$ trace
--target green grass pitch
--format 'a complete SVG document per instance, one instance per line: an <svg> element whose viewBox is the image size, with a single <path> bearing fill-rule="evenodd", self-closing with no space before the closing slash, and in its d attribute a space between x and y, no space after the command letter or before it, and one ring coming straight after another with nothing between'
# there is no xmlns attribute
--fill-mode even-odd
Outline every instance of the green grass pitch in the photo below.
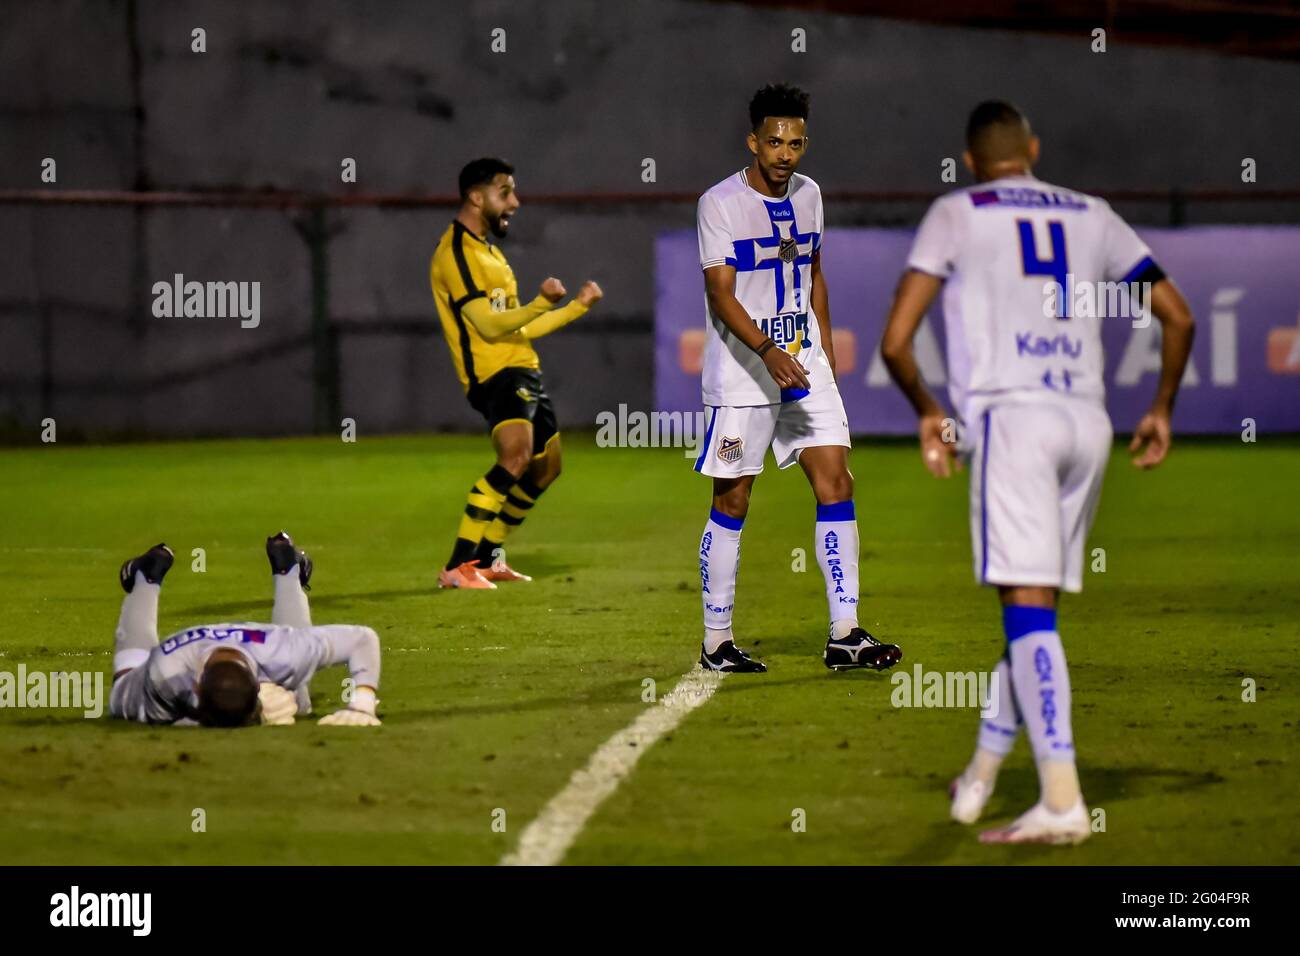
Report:
<svg viewBox="0 0 1300 956"><path fill-rule="evenodd" d="M701 627L695 554L709 490L678 450L602 449L579 434L566 437L565 473L510 545L511 560L537 581L480 594L440 592L433 586L469 486L490 462L483 437L197 442L0 450L0 573L4 596L0 670L109 670L119 562L164 538L179 556L163 590L160 632L226 619L267 619L271 596L262 540L284 526L315 556L314 621L373 625L385 645L381 729L318 728L313 722L232 732L155 728L54 710L0 709L0 859L7 863L494 863L599 745L642 713L645 677L663 694L695 661ZM811 549L812 499L798 469L761 476L745 531L736 632L771 667L768 675L728 677L716 695L653 748L581 832L566 863L1092 863L1157 864L1300 863L1297 754L1300 508L1295 505L1297 442L1264 437L1259 443L1182 441L1162 469L1140 475L1117 447L1090 546L1105 548L1107 568L1062 602L1061 629L1071 664L1081 776L1089 806L1105 810L1106 829L1078 849L986 847L947 818L946 783L968 760L976 723L974 710L893 708L889 674L826 672L821 660L826 611L819 569L792 570L792 549ZM911 443L861 443L852 454L862 541L863 623L929 670L990 670L1002 649L996 598L972 582L964 476L943 484L928 478ZM1005 767L988 819L1005 822L1036 796L1032 762L1023 738ZM342 667L314 679L316 715L338 706ZM206 572L191 570L192 548L206 549ZM1243 702L1243 678L1257 681L1257 702ZM192 832L195 808L206 812L206 832ZM797 808L807 815L804 833L791 828Z"/></svg>

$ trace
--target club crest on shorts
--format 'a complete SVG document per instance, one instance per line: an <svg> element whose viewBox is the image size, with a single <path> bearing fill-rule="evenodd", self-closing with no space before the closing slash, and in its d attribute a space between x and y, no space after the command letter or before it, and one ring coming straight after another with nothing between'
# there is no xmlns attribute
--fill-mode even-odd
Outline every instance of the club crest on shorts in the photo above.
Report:
<svg viewBox="0 0 1300 956"><path fill-rule="evenodd" d="M516 391L516 395L521 399L526 402L532 401L535 398L526 386L520 386Z"/></svg>
<svg viewBox="0 0 1300 956"><path fill-rule="evenodd" d="M797 241L794 237L781 239L779 249L779 257L783 262L790 263L794 261L798 253Z"/></svg>
<svg viewBox="0 0 1300 956"><path fill-rule="evenodd" d="M740 437L734 438L722 437L717 450L717 456L726 463L733 464L739 461L743 454L743 441Z"/></svg>

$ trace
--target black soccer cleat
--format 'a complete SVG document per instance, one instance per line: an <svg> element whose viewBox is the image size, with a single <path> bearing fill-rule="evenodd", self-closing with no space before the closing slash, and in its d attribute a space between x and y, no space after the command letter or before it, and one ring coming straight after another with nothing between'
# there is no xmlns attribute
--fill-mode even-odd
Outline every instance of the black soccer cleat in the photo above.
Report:
<svg viewBox="0 0 1300 956"><path fill-rule="evenodd" d="M768 670L764 664L749 657L747 653L737 647L733 641L725 641L713 654L709 654L702 648L700 664L705 669L727 673L763 673Z"/></svg>
<svg viewBox="0 0 1300 956"><path fill-rule="evenodd" d="M301 584L304 590L310 590L309 584L314 565L308 554L303 550L295 547L289 535L283 531L267 538L266 549L273 575L287 574L297 564Z"/></svg>
<svg viewBox="0 0 1300 956"><path fill-rule="evenodd" d="M136 571L142 571L147 582L153 584L160 584L174 562L174 554L165 543L160 543L148 551L123 563L120 570L120 582L125 592L131 593L134 588Z"/></svg>
<svg viewBox="0 0 1300 956"><path fill-rule="evenodd" d="M824 660L827 667L834 670L865 668L884 670L897 664L902 658L902 651L897 645L879 642L863 628L855 627L844 638L837 640L833 637L828 640L824 653Z"/></svg>

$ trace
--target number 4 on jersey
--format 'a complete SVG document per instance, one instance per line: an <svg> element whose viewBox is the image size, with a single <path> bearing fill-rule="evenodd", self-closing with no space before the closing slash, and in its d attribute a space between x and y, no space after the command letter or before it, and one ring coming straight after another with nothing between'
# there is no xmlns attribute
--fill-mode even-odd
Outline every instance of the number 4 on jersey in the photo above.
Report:
<svg viewBox="0 0 1300 956"><path fill-rule="evenodd" d="M1059 320L1070 319L1067 291L1068 267L1063 223L1059 220L1049 220L1047 224L1051 243L1051 258L1043 259L1038 255L1032 221L1024 219L1017 220L1024 275L1028 276L1041 275L1053 277L1057 284L1056 315Z"/></svg>

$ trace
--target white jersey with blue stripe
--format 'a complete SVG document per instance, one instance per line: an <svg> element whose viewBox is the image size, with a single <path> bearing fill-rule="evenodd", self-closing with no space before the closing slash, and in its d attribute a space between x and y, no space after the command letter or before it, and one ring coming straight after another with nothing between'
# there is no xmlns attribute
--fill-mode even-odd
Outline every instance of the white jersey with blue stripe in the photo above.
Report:
<svg viewBox="0 0 1300 956"><path fill-rule="evenodd" d="M144 686L145 718L150 723L166 723L188 716L197 708L197 684L209 656L220 647L234 648L246 656L259 682L271 682L291 690L309 681L316 671L330 660L331 648L321 629L292 627L260 623L224 623L192 627L167 637L151 650L145 666L147 675Z"/></svg>
<svg viewBox="0 0 1300 956"><path fill-rule="evenodd" d="M946 279L942 300L947 338L949 393L955 411L968 422L990 401L1008 392L1049 398L1072 396L1101 402L1104 395L1100 310L1075 308L1086 283L1095 294L1102 283L1136 282L1152 265L1149 248L1104 200L1022 175L1002 178L949 193L933 202L917 232L907 266Z"/></svg>
<svg viewBox="0 0 1300 956"><path fill-rule="evenodd" d="M793 173L784 198L768 198L750 187L743 170L708 189L698 201L697 226L702 270L725 264L736 268L735 296L760 329L801 363L807 372L812 390L836 387L822 347L820 327L811 305L811 266L813 254L822 247L823 213L820 189L810 177ZM713 406L744 406L774 404L801 398L806 393L799 390L784 393L771 378L762 360L732 334L706 303L707 328L702 380L703 403Z"/></svg>

